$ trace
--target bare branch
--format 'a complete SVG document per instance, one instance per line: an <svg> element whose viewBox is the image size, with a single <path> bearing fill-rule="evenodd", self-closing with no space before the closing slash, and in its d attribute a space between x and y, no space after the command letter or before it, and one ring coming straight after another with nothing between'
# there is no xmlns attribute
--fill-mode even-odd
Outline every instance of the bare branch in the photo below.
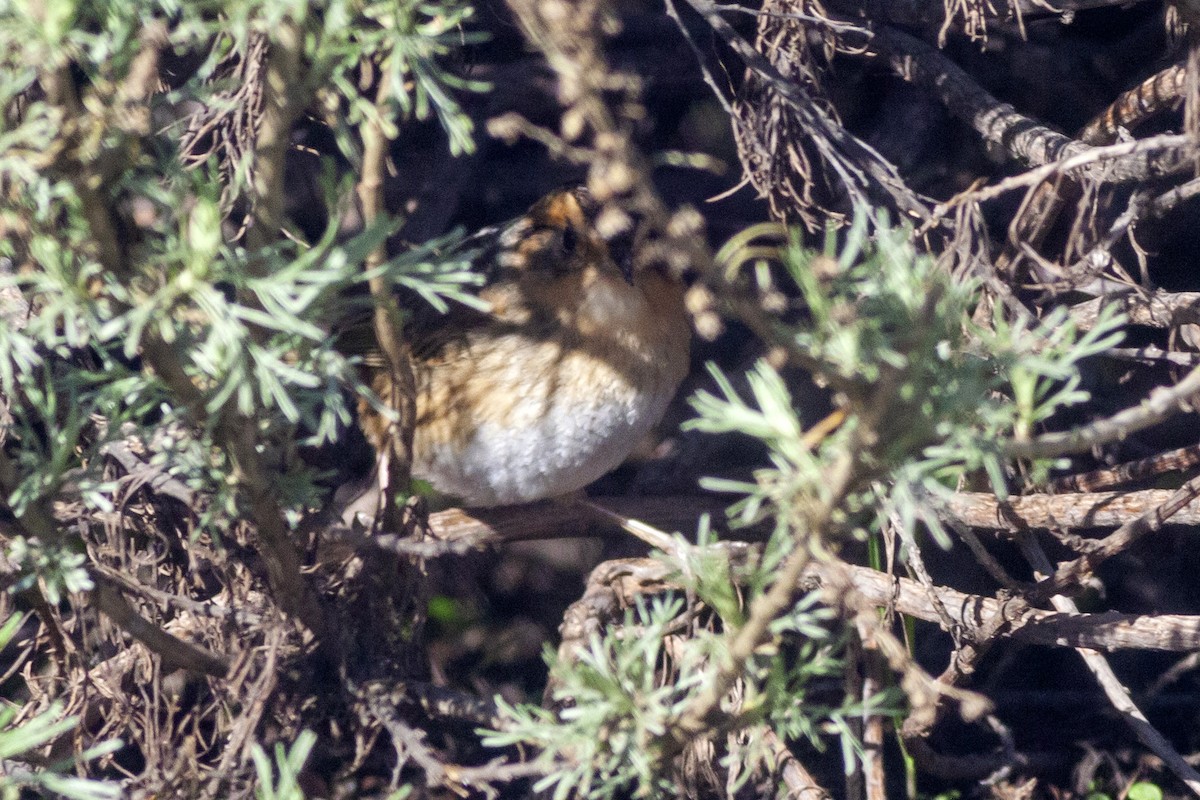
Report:
<svg viewBox="0 0 1200 800"><path fill-rule="evenodd" d="M825 169L836 176L846 194L859 205L871 200L886 202L902 216L925 220L929 217L929 208L904 182L892 165L871 147L845 130L801 83L786 78L777 66L745 40L721 15L721 7L708 0L687 0L691 5L744 62L751 73L785 105L799 129L791 134L809 137L811 145L821 157ZM755 152L755 160L771 155L774 143L754 142L748 146L766 148L765 153ZM759 136L756 125L752 121L746 134L755 139ZM760 177L753 173L750 178L761 183ZM759 185L760 191L769 191L769 186Z"/></svg>
<svg viewBox="0 0 1200 800"><path fill-rule="evenodd" d="M1147 79L1137 86L1123 93L1107 107L1105 111L1090 122L1080 132L1079 137L1082 141L1094 144L1116 141L1121 128L1130 128L1150 116L1172 108L1184 94L1184 84L1185 70L1182 65L1171 65Z"/></svg>
<svg viewBox="0 0 1200 800"><path fill-rule="evenodd" d="M1088 330L1095 326L1101 310L1108 306L1114 306L1127 317L1129 324L1161 328L1170 328L1186 322L1200 323L1200 292L1182 292L1174 293L1159 290L1151 292L1133 292L1115 297L1109 295L1080 303L1070 307L1071 319L1083 330Z"/></svg>
<svg viewBox="0 0 1200 800"><path fill-rule="evenodd" d="M1145 746L1161 758L1171 771L1192 790L1194 794L1200 795L1200 774L1185 761L1165 737L1155 729L1134 702L1102 654L1086 648L1077 648L1087 666L1091 670L1116 711L1132 729ZM1051 575L1055 570L1051 563L1035 540L1028 536L1022 536L1020 542L1023 552L1035 570L1043 576ZM1053 606L1062 613L1073 614L1078 613L1078 608L1072 599L1056 594L1049 599Z"/></svg>
<svg viewBox="0 0 1200 800"><path fill-rule="evenodd" d="M1057 479L1051 482L1050 489L1054 492L1093 492L1171 472L1182 472L1200 464L1200 445L1192 445L1113 467Z"/></svg>
<svg viewBox="0 0 1200 800"><path fill-rule="evenodd" d="M374 305L373 324L375 334L387 371L383 401L398 415L386 425L386 442L376 442L388 448L379 455L382 461L380 479L387 479L380 496L380 509L375 519L382 530L398 533L402 531L402 519L396 501L397 493L409 489L416 410L416 380L410 351L403 334L401 313L391 287L381 274L371 274L367 281ZM362 125L363 151L362 175L357 188L365 224L372 225L384 211L383 182L388 139L384 132L383 119L389 112L389 70L381 68L373 116ZM386 260L386 242L381 241L367 257L364 267L369 273L376 271Z"/></svg>
<svg viewBox="0 0 1200 800"><path fill-rule="evenodd" d="M284 171L287 152L291 145L291 130L308 102L304 86L301 58L304 34L296 20L285 18L272 33L264 85L263 109L255 144L252 180L254 195L253 223L247 233L247 243L252 248L261 248L275 241L284 222Z"/></svg>
<svg viewBox="0 0 1200 800"><path fill-rule="evenodd" d="M1200 390L1200 366L1190 372L1175 386L1157 388L1140 404L1111 416L1068 431L1044 434L1032 440L1009 442L1004 448L1005 456L1012 458L1052 458L1073 453L1085 452L1094 447L1124 439L1134 433L1159 423L1184 410L1192 411L1186 405Z"/></svg>
<svg viewBox="0 0 1200 800"><path fill-rule="evenodd" d="M1140 538L1159 529L1177 513L1200 496L1200 475L1188 481L1171 495L1166 502L1150 511L1127 522L1072 561L1060 565L1053 575L1037 585L1030 598L1033 603L1078 585L1102 562L1127 549Z"/></svg>
<svg viewBox="0 0 1200 800"><path fill-rule="evenodd" d="M952 520L976 529L1006 531L1016 531L1024 529L1068 529L1116 527L1165 504L1174 493L1169 490L1140 490L1142 491L1050 494L1035 494L1010 497L1002 500L990 493L961 492L951 496L939 511L948 515ZM1200 505L1188 504L1174 515L1172 522L1183 525L1200 525Z"/></svg>
<svg viewBox="0 0 1200 800"><path fill-rule="evenodd" d="M1108 651L1140 649L1167 652L1188 652L1200 646L1200 615L1132 614L1118 612L1066 613L1035 608L1016 598L1001 599L964 593L946 586L924 586L916 580L886 574L872 569L840 562L838 568L843 570L854 590L874 607L886 608L942 627L944 619L937 606L941 604L967 641L981 643L1001 638L1051 647L1081 647ZM675 568L664 561L647 558L606 561L593 571L583 597L565 614L561 650L587 642L589 634L618 619L637 595L680 589ZM797 591L814 591L828 583L821 565L811 564L797 583ZM726 548L733 562L752 557L753 549Z"/></svg>
<svg viewBox="0 0 1200 800"><path fill-rule="evenodd" d="M1019 113L1010 105L999 101L980 86L968 74L935 48L916 38L893 28L880 27L870 41L870 47L888 59L894 71L901 77L934 91L951 112L969 124L989 143L1005 149L1014 159L1031 166L1049 167L1058 164L1057 169L1064 171L1094 164L1102 158L1119 159L1087 171L1088 176L1101 180L1125 182L1178 173L1190 164L1187 154L1189 142L1186 136L1154 137L1158 144L1117 148L1092 148ZM993 192L1008 191L1019 186L1039 183L1056 170L1035 170L971 195L979 199L994 196Z"/></svg>
<svg viewBox="0 0 1200 800"><path fill-rule="evenodd" d="M220 678L226 677L230 667L228 660L204 648L182 640L148 621L138 614L120 593L118 589L104 577L93 573L96 584L94 596L101 611L124 630L171 665L198 673Z"/></svg>

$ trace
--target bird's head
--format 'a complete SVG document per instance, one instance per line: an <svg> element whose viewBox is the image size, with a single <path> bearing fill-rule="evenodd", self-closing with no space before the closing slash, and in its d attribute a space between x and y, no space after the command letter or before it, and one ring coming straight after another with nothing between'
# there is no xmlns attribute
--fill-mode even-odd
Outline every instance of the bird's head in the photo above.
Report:
<svg viewBox="0 0 1200 800"><path fill-rule="evenodd" d="M632 283L631 236L617 236L606 239L598 231L596 223L602 208L584 187L574 187L553 192L535 203L528 212L510 223L499 232L496 242L495 265L503 274L501 278L540 281L571 276L591 271L601 276L618 277Z"/></svg>

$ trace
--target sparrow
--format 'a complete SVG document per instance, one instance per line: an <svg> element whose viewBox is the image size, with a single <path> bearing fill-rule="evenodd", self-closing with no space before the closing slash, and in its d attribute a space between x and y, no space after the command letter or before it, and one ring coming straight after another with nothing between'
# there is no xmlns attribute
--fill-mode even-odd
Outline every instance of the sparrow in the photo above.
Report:
<svg viewBox="0 0 1200 800"><path fill-rule="evenodd" d="M458 306L445 314L413 313L402 332L412 352L417 393L411 474L468 506L484 507L528 502L575 492L618 466L661 419L689 367L690 327L684 308L684 290L679 280L654 267L634 271L628 258L597 232L595 224L600 208L584 188L559 190L541 199L519 218L475 236L473 243L485 242L477 261L486 281L478 293L487 310ZM380 454L388 447L388 419L363 398L359 400L359 420L366 437ZM379 398L393 397L390 372L376 365L369 383Z"/></svg>

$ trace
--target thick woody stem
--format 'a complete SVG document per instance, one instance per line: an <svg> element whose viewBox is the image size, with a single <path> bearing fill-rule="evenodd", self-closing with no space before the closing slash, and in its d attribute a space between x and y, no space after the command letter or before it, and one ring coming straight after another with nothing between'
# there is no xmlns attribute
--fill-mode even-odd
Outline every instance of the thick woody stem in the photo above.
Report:
<svg viewBox="0 0 1200 800"><path fill-rule="evenodd" d="M388 396L381 399L398 415L389 426L388 453L381 455L386 463L387 485L380 498L381 508L376 517L383 531L400 532L401 522L395 494L409 485L416 409L416 385L411 354L403 336L400 310L383 275L373 274L367 280L374 304L373 324L376 338L390 376ZM382 116L388 109L388 70L381 69L374 116L363 127L363 172L357 188L365 223L369 226L384 212L383 179L388 141L383 129ZM386 261L386 244L382 241L368 256L365 266L370 273Z"/></svg>
<svg viewBox="0 0 1200 800"><path fill-rule="evenodd" d="M301 65L303 32L296 20L286 19L271 35L271 44L264 84L263 113L259 125L254 151L252 183L254 196L253 223L247 233L247 244L253 249L268 246L276 240L284 219L284 175L287 151L291 147L291 129L307 104L307 92L301 91L304 75Z"/></svg>
<svg viewBox="0 0 1200 800"><path fill-rule="evenodd" d="M246 495L257 527L258 550L266 567L272 592L284 612L307 627L319 640L325 631L324 612L313 590L303 578L299 553L292 541L274 490L275 483L260 459L255 421L234 412L228 412L216 421L215 433L234 465L234 472ZM64 165L63 174L72 180L85 211L100 263L111 274L127 282L135 276L135 270L120 242L111 202L98 191L94 165L80 162L72 167ZM142 336L142 357L199 422L207 419L203 395L187 373L175 349L151 328ZM47 70L41 81L50 101L61 109L67 119L76 119L83 111L66 68ZM278 224L267 229L264 223L260 230L278 230ZM286 147L287 135L282 134L282 141ZM281 154L278 163L282 171Z"/></svg>

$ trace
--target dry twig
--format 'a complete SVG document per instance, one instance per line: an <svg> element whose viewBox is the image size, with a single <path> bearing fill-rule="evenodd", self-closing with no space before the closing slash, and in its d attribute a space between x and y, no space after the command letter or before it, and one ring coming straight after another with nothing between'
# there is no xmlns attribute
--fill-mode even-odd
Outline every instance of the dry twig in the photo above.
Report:
<svg viewBox="0 0 1200 800"><path fill-rule="evenodd" d="M1084 452L1094 447L1121 440L1136 432L1162 422L1182 410L1192 410L1186 405L1200 390L1200 366L1190 372L1174 386L1157 388L1137 406L1127 409L1107 418L1063 432L1048 433L1031 440L1009 442L1005 447L1005 454L1011 458L1052 458L1068 454Z"/></svg>
<svg viewBox="0 0 1200 800"><path fill-rule="evenodd" d="M1077 648L1088 667L1092 671L1114 708L1132 729L1145 746L1161 758L1168 767L1195 795L1200 795L1200 774L1188 764L1166 738L1154 728L1134 702L1102 654L1087 648ZM1030 536L1022 536L1019 541L1026 558L1041 576L1049 576L1057 572L1038 544ZM1049 600L1058 611L1069 614L1078 613L1078 609L1073 600L1056 594Z"/></svg>

